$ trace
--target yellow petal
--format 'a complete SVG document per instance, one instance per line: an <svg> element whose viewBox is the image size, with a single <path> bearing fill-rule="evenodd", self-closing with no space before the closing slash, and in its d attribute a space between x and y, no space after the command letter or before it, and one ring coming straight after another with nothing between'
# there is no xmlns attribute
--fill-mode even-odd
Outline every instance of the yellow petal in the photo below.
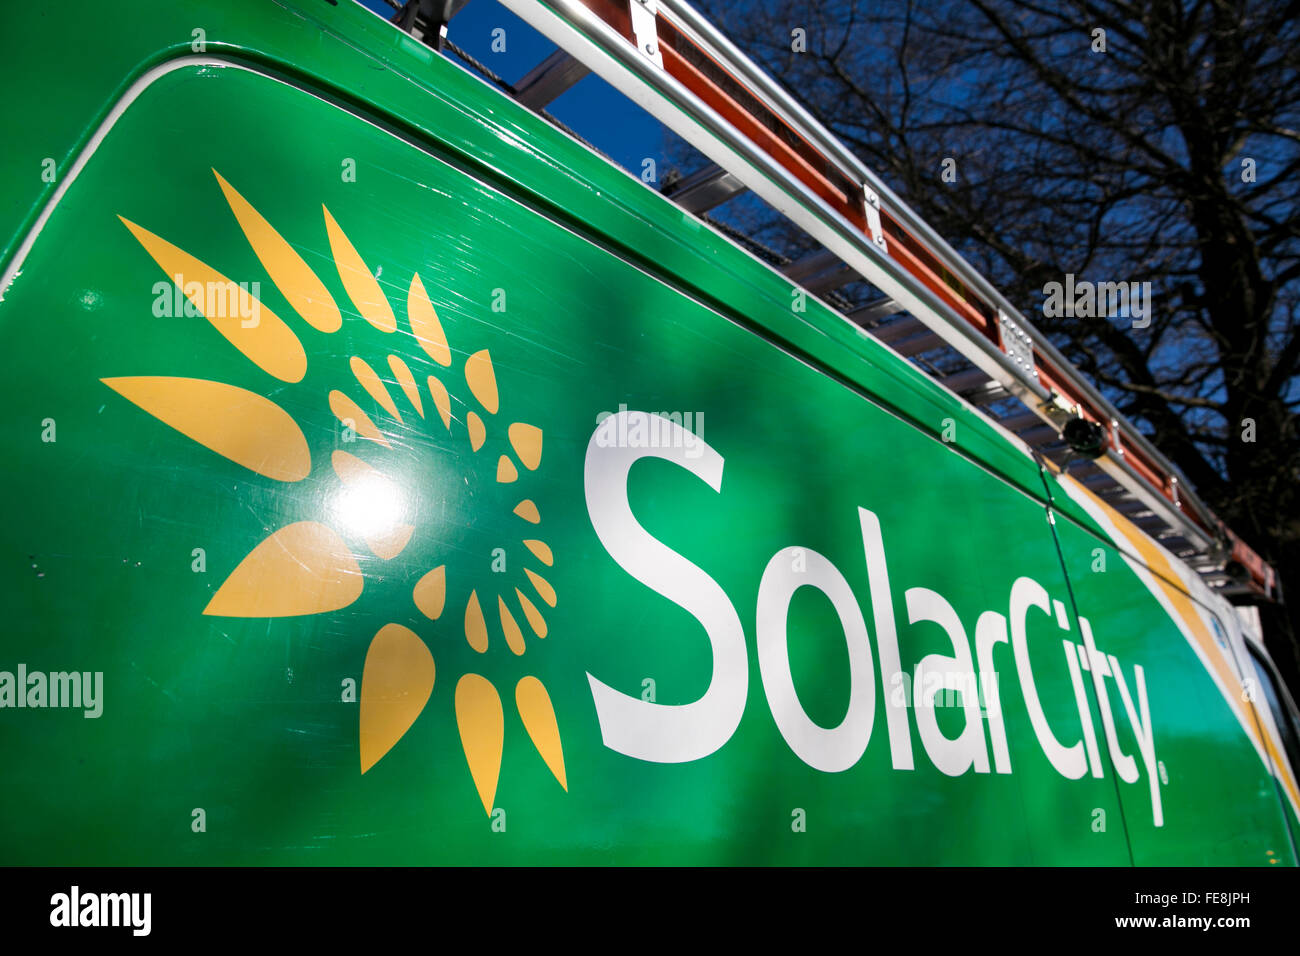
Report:
<svg viewBox="0 0 1300 956"><path fill-rule="evenodd" d="M488 350L483 350L469 356L466 361L464 373L472 394L491 415L497 412L499 403L497 386L493 366Z"/></svg>
<svg viewBox="0 0 1300 956"><path fill-rule="evenodd" d="M151 377L102 378L103 383L161 421L220 455L259 474L278 481L293 482L307 477L311 469L310 451L302 431L290 416L272 401L252 392L219 382L186 378Z"/></svg>
<svg viewBox="0 0 1300 956"><path fill-rule="evenodd" d="M363 775L390 750L412 725L427 703L435 682L435 667L433 658L425 644L415 633L401 625L390 623L381 628L372 640L365 659L360 702L360 758Z"/></svg>
<svg viewBox="0 0 1300 956"><path fill-rule="evenodd" d="M414 530L413 525L401 524L383 533L373 534L364 536L367 545L376 556L384 560L390 560L400 554L409 542Z"/></svg>
<svg viewBox="0 0 1300 956"><path fill-rule="evenodd" d="M451 418L450 409L450 396L442 382L433 376L428 376L428 383L429 391L445 427L450 429Z"/></svg>
<svg viewBox="0 0 1300 956"><path fill-rule="evenodd" d="M548 545L541 541L537 540L524 540L523 543L538 559L548 566L553 565L553 555Z"/></svg>
<svg viewBox="0 0 1300 956"><path fill-rule="evenodd" d="M336 418L343 424L350 427L361 437L380 443L387 447L392 446L370 419L354 401L338 390L329 393L329 405Z"/></svg>
<svg viewBox="0 0 1300 956"><path fill-rule="evenodd" d="M525 499L516 506L513 513L529 523L537 524L541 521L539 511L535 503L529 499Z"/></svg>
<svg viewBox="0 0 1300 956"><path fill-rule="evenodd" d="M313 327L323 332L332 333L341 328L341 314L332 297L321 281L286 240L214 169L214 173L241 228L255 253L276 286L295 310Z"/></svg>
<svg viewBox="0 0 1300 956"><path fill-rule="evenodd" d="M356 456L341 450L335 450L331 456L331 464L338 477L346 484L353 484L361 482L381 474L380 472Z"/></svg>
<svg viewBox="0 0 1300 956"><path fill-rule="evenodd" d="M543 617L532 602L526 597L520 589L516 588L516 594L528 622L539 638L545 638L547 634L547 626Z"/></svg>
<svg viewBox="0 0 1300 956"><path fill-rule="evenodd" d="M488 638L486 624L476 591L472 591L466 607L465 618L465 633L467 641L473 649L480 653L484 653L488 646Z"/></svg>
<svg viewBox="0 0 1300 956"><path fill-rule="evenodd" d="M396 379L408 400L415 409L420 417L424 417L423 405L418 387L409 368L403 360L397 356L389 355L388 361Z"/></svg>
<svg viewBox="0 0 1300 956"><path fill-rule="evenodd" d="M499 615L507 644L511 651L518 656L524 654L525 646L521 630L505 604L504 599L498 596L499 606Z"/></svg>
<svg viewBox="0 0 1300 956"><path fill-rule="evenodd" d="M542 430L534 426L522 423L514 423L509 426L508 433L509 440L520 460L529 471L538 469L541 460L543 435Z"/></svg>
<svg viewBox="0 0 1300 956"><path fill-rule="evenodd" d="M466 416L466 424L472 450L477 451L483 445L486 435L486 431L485 426L480 417L474 411L469 411Z"/></svg>
<svg viewBox="0 0 1300 956"><path fill-rule="evenodd" d="M494 687L485 677L467 672L458 682L455 694L455 704L458 728L471 775L487 815L491 815L499 776L504 736L504 714L500 699Z"/></svg>
<svg viewBox="0 0 1300 956"><path fill-rule="evenodd" d="M518 472L512 461L507 456L503 455L499 457L496 479L499 483L511 483L518 479Z"/></svg>
<svg viewBox="0 0 1300 956"><path fill-rule="evenodd" d="M445 580L445 566L439 566L426 573L413 588L413 600L419 610L428 618L435 620L440 616L444 608L446 591Z"/></svg>
<svg viewBox="0 0 1300 956"><path fill-rule="evenodd" d="M445 367L451 365L451 355L447 340L435 310L417 273L412 279L408 294L408 316L412 332L423 349L435 362Z"/></svg>
<svg viewBox="0 0 1300 956"><path fill-rule="evenodd" d="M525 568L525 572L528 577L540 596L550 607L554 608L557 603L557 598L556 593L550 584L543 578L530 569Z"/></svg>
<svg viewBox="0 0 1300 956"><path fill-rule="evenodd" d="M315 522L298 522L282 528L257 545L230 574L204 610L205 615L232 617L284 617L322 613L347 607L361 595L363 586L362 572L343 540L329 527Z"/></svg>
<svg viewBox="0 0 1300 956"><path fill-rule="evenodd" d="M122 221L170 279L176 282L193 304L224 337L259 368L282 381L297 382L302 381L307 369L306 353L299 339L287 325L255 297L243 293L239 286L211 267L172 244L120 216Z"/></svg>
<svg viewBox="0 0 1300 956"><path fill-rule="evenodd" d="M526 676L518 682L516 689L516 701L518 710L525 728L537 751L562 787L567 793L567 779L559 729L550 697L541 681L531 676Z"/></svg>
<svg viewBox="0 0 1300 956"><path fill-rule="evenodd" d="M357 380L372 398L382 406L388 413L399 421L403 421L393 400L386 387L375 371L361 357L353 356L350 361L350 366Z"/></svg>
<svg viewBox="0 0 1300 956"><path fill-rule="evenodd" d="M331 250L343 285L358 312L373 326L383 332L389 333L396 331L396 318L378 282L331 214L328 209L322 206Z"/></svg>

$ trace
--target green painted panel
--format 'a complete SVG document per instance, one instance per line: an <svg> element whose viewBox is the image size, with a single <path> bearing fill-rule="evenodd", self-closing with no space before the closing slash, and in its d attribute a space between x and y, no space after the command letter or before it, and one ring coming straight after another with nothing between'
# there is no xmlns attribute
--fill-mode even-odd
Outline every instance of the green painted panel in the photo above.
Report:
<svg viewBox="0 0 1300 956"><path fill-rule="evenodd" d="M125 114L51 218L0 312L19 361L4 385L14 463L4 490L23 505L7 533L4 576L14 620L4 651L30 670L103 672L103 715L89 720L74 710L0 710L16 767L2 844L15 862L695 862L1114 863L1128 860L1121 830L1092 832L1093 809L1119 814L1109 786L1061 778L1039 752L1013 681L1002 684L1012 773L945 776L932 766L913 718L908 733L916 769L893 770L881 685L864 754L841 774L814 769L793 753L772 716L757 660L755 607L767 562L784 547L812 549L838 568L867 622L874 661L880 646L857 509L874 511L882 528L904 669L953 645L936 623L907 624L907 588L939 592L971 632L981 611L1005 611L1012 581L1026 574L1062 598L1066 590L1041 506L767 341L462 173L308 95L244 71L209 68L164 76ZM684 764L638 760L605 747L587 674L638 698L653 679L657 704L688 704L709 687L712 662L707 633L683 608L649 591L617 564L591 524L584 467L599 414L620 407L692 414L692 429L726 462L719 492L690 472L703 447L636 463L625 496L644 529L715 579L744 631L748 690L739 727L714 754ZM413 631L437 664L432 696L410 729L366 775L360 774L359 704L344 699L349 678L365 693L363 671L373 636L392 623ZM847 646L825 595L805 587L792 598L787 626L791 677L811 717L832 726L848 709ZM275 282L241 230L211 169L216 169L295 249L343 314L339 332L318 331L297 314L305 283ZM505 833L495 832L463 753L455 688L464 673L481 674L499 690L505 726L500 778L487 803L504 811ZM223 336L205 317L183 315L165 269L181 249L235 282L261 283L258 325ZM333 526L359 569L363 593L348 602L347 573L327 589L316 551L235 571L269 534L304 521ZM272 401L304 436L312 467L306 479L280 482L214 452L217 447L265 472L294 467L293 441L268 439L284 422L247 397L227 408L209 391L190 409L185 385L154 393L116 379L164 376L221 382ZM562 739L566 793L537 754L516 713L515 682L529 674L548 687ZM411 276L418 273L452 347L447 369L409 334ZM385 333L357 313L383 321L328 233L322 202L382 288L399 330ZM301 381L279 381L232 344L276 370L292 348L261 351L274 313L305 347ZM354 454L393 478L395 500L374 485L358 498L330 467L335 452ZM343 391L388 435L389 448L351 435L329 408L330 391ZM303 168L316 142L345 143L360 172L355 183ZM432 621L417 609L412 588L433 567L446 568L446 608ZM1044 685L1062 680L1052 633L1032 624L1030 658ZM416 527L401 554L385 561L364 535L399 519ZM508 438L510 422L530 423L544 432L541 466L532 472ZM272 619L257 609L315 592L344 607ZM489 350L499 405L466 378L468 356ZM354 355L378 372L400 422L358 384ZM469 592L487 612L488 653L466 641ZM510 652L496 596L508 598L528 649ZM528 629L516 587L546 616L544 641ZM415 413L390 354L411 368L425 416ZM450 390L451 431L438 418L428 375ZM956 737L964 722L953 707L936 709L938 727ZM541 573L557 593L553 611L522 569ZM468 710L459 720L475 740L493 720ZM524 496L540 508L536 527L510 513ZM483 447L468 447L469 412L486 422ZM520 544L535 535L554 555L549 568ZM496 481L501 456L517 461L517 481ZM157 150L160 135L186 145L181 156ZM171 245L132 235L119 215ZM1061 702L1044 694L1049 719L1062 719ZM205 810L206 832L192 832L193 809ZM419 656L398 656L413 681ZM958 536L949 515L971 516ZM374 674L395 656L381 647Z"/></svg>
<svg viewBox="0 0 1300 956"><path fill-rule="evenodd" d="M1085 675L1091 701L1095 734L1107 778L1115 782L1123 802L1135 864L1144 865L1267 865L1276 862L1296 863L1278 785L1269 771L1264 750L1250 741L1260 733L1254 716L1242 700L1240 663L1234 657L1225 626L1212 612L1182 595L1180 605L1163 607L1151 590L1177 601L1150 572L1070 521L1055 523L1076 606L1068 638L1081 647L1085 642L1078 616L1086 619L1097 651L1117 660L1134 709L1140 708L1136 668L1141 667L1149 705L1155 774L1149 773L1113 673L1105 677L1104 685L1120 754L1133 761L1135 780L1118 781L1110 755L1093 674ZM1161 825L1156 827L1151 777L1158 781ZM1181 610L1189 632L1186 636L1171 616Z"/></svg>
<svg viewBox="0 0 1300 956"><path fill-rule="evenodd" d="M4 12L12 29L0 32L0 59L15 76L46 76L41 94L0 102L0 115L8 127L26 130L18 148L0 158L0 178L12 190L11 215L27 210L26 219L0 218L0 234L10 238L0 257L5 262L102 118L146 70L181 56L219 57L269 67L358 108L480 173L496 178L558 220L574 224L651 269L667 273L708 301L723 304L832 373L871 389L879 400L936 435L951 421L958 427L955 446L1034 494L1043 493L1033 460L1008 445L983 418L851 323L812 299L803 313L793 311L790 283L659 195L443 57L430 57L402 34L356 4L311 0L288 4L259 0L182 7L159 0L146 0L127 18L88 3L78 16L65 6L64 13L100 39L94 59L63 40L57 19L43 8L13 7ZM345 153L317 138L313 149L301 158L301 168L337 176ZM55 182L43 182L43 157L57 160ZM196 51L195 29L203 30L201 51Z"/></svg>
<svg viewBox="0 0 1300 956"><path fill-rule="evenodd" d="M1071 596L1033 462L937 386L817 304L793 314L789 285L641 186L441 59L418 56L388 27L357 8L249 2L105 21L101 52L48 54L56 36L40 9L10 10L6 69L56 73L48 104L15 96L0 107L29 136L2 161L30 167L33 151L57 157L61 176L132 81L188 47L201 19L211 55L271 66L326 98L234 66L186 66L155 79L123 113L53 213L0 306L11 361L0 389L10 466L0 481L11 508L0 565L10 624L0 644L0 739L10 756L0 858L13 863L810 863L991 864L1256 863L1282 832L1257 758L1159 605L1121 565L1113 592L1079 576L1096 543L1061 532ZM1099 721L1095 690L1074 691L1054 602L1076 634L1081 611L1117 657L1162 678L1149 688L1168 820L1154 830L1146 780L1119 785L1103 751L1100 777L1069 779L1054 765L1044 727L1066 744L1081 734L1080 697ZM892 612L901 667L911 680L924 657L974 655L1009 622L1029 579L1044 604L1026 609L1023 647L995 640L983 678L995 674L1007 748L999 752L996 710L967 712L961 691L927 709L885 668ZM101 708L17 708L19 671L88 673ZM6 267L57 181L2 176ZM683 445L645 449L638 434L597 430L604 413L651 412ZM653 711L635 736L598 686L648 704L705 708ZM187 307L173 275L211 310L232 307L214 322ZM867 569L881 555L870 517L878 520L890 593ZM213 300L224 277L257 299ZM1195 757L1212 751L1231 780ZM937 440L951 418L957 441Z"/></svg>

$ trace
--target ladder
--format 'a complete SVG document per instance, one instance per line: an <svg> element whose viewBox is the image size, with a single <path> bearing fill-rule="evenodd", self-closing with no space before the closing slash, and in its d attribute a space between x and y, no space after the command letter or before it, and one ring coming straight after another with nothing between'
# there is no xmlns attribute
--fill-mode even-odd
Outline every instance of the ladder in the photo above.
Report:
<svg viewBox="0 0 1300 956"><path fill-rule="evenodd" d="M496 82L523 104L551 119L544 108L589 72L594 72L705 156L712 164L664 190L671 200L698 217L748 189L818 243L815 252L780 267L785 276L832 307L915 364L1088 488L1189 565L1222 595L1244 601L1278 599L1276 571L1206 507L1175 466L997 290L830 132L684 0L499 0L502 4L559 47L515 85ZM438 51L446 47L447 24L468 0L386 0L396 11L391 21ZM864 279L880 293L873 301L855 308L833 290Z"/></svg>

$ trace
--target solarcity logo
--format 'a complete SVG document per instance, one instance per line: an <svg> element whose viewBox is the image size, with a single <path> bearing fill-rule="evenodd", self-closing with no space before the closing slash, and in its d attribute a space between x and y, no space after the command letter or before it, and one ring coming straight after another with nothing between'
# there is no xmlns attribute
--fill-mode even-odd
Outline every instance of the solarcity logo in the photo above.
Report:
<svg viewBox="0 0 1300 956"><path fill-rule="evenodd" d="M121 220L146 252L229 344L271 379L261 393L221 381L167 375L104 378L103 383L162 423L251 472L284 486L307 480L327 490L327 505L251 544L202 612L217 617L276 618L332 613L354 605L367 583L351 542L359 542L379 562L428 553L431 537L407 549L432 516L411 496L432 436L469 442L468 460L485 466L438 483L434 494L449 494L457 482L480 482L470 513L482 515L489 488L504 492L525 553L524 578L488 592L465 567L433 562L411 586L411 603L429 621L440 621L450 603L474 652L519 657L549 630L540 605L555 608L558 596L546 576L555 556L533 528L542 522L540 507L515 487L542 466L543 433L538 426L504 417L495 368L487 349L458 358L418 274L407 283L404 324L362 257L327 208L321 207L331 259L348 298L366 324L349 325L354 338L369 334L377 349L329 371L342 386L295 395L285 386L306 382L309 356L302 337L312 337L312 362L328 362L340 349L327 347L344 322L330 291L284 237L225 179L215 174L227 204L271 283L306 325L293 327L259 301L256 324L241 320L240 309L203 311L208 288L229 288L232 281L204 262L132 221ZM853 767L869 745L876 708L877 662L894 769L913 770L912 721L930 761L945 775L1013 772L992 655L1008 644L1033 732L1052 768L1068 779L1105 776L1082 673L1091 672L1112 767L1126 784L1139 781L1138 760L1122 751L1106 680L1117 690L1147 773L1155 826L1163 824L1155 747L1143 668L1133 667L1133 690L1117 659L1100 651L1085 617L1077 619L1082 643L1061 640L1079 716L1078 730L1049 725L1029 661L1026 624L1034 610L1071 629L1064 605L1030 577L1016 579L1004 609L984 611L974 626L974 656L963 623L941 594L917 586L904 592L909 624L937 624L950 637L954 654L924 657L914 675L981 676L988 695L962 694L966 728L953 740L938 727L934 684L908 700L900 652L882 533L876 514L858 509L875 629L874 654L861 607L844 576L827 558L808 549L788 547L773 555L760 580L755 626L761 684L777 727L794 754L814 769L834 773ZM715 580L639 526L627 501L628 472L639 459L655 455L685 468L720 492L724 458L703 439L699 413L694 424L623 407L601 415L584 457L584 487L588 516L601 545L626 572L697 618L712 646L713 672L707 691L693 703L666 706L625 694L587 674L603 743L616 753L667 764L706 758L724 745L739 726L750 688L745 633L734 605ZM394 621L374 633L364 659L358 745L362 775L400 742L430 700L435 684L435 662L424 638ZM823 591L840 618L849 652L850 702L841 725L825 729L808 718L794 689L786 645L786 614L795 591L807 585ZM493 813L506 725L502 695L490 679L472 670L458 675L453 692L457 727L471 777L486 813ZM539 678L523 672L514 682L514 704L524 729L560 786L568 790L563 748L551 696ZM286 408L327 408L342 428L340 445L329 453L329 468L314 460L304 428Z"/></svg>
<svg viewBox="0 0 1300 956"><path fill-rule="evenodd" d="M903 772L915 769L911 725L914 720L926 757L946 776L1013 772L994 659L998 645L1008 645L1034 736L1053 769L1068 780L1106 775L1082 673L1090 671L1111 764L1125 784L1139 781L1138 759L1122 750L1107 679L1117 691L1147 773L1154 827L1164 823L1151 716L1143 667L1133 666L1133 694L1119 661L1099 648L1087 618L1077 618L1082 643L1061 639L1079 722L1077 728L1050 725L1029 656L1028 628L1031 612L1055 620L1061 632L1072 630L1066 608L1030 576L1016 578L1003 609L984 610L974 625L974 649L956 610L939 592L913 586L903 594L909 624L939 625L950 642L954 653L926 655L911 676L901 668L899 637L881 525L875 512L857 509L875 629L875 654L861 606L843 573L824 556L808 548L785 547L772 556L761 576L754 619L762 690L780 734L797 757L815 769L834 774L852 768L867 750L876 713L878 663L892 767ZM712 651L713 673L703 696L688 704L664 705L626 694L587 674L604 744L615 751L645 761L677 764L709 757L728 742L740 724L750 690L745 630L728 594L707 573L646 531L634 517L627 495L629 473L637 461L653 455L682 467L721 492L724 457L700 437L681 435L682 425L652 413L623 409L602 419L589 441L584 468L585 499L594 530L608 553L629 575L690 613L702 626ZM850 693L846 715L838 727L824 728L809 718L795 691L788 653L787 617L792 597L802 586L820 590L830 602L843 628L849 659ZM965 726L955 739L944 734L935 712L938 686L921 675L940 675L968 691L960 694ZM654 443L627 440L626 435L659 435ZM922 686L909 707L906 685Z"/></svg>
<svg viewBox="0 0 1300 956"><path fill-rule="evenodd" d="M408 281L403 328L383 289L328 208L321 206L330 254L347 297L368 326L350 327L354 335L373 335L376 351L333 370L341 387L301 396L285 388L306 378L309 358L302 337L312 337L312 362L329 362L339 349L326 339L342 329L342 314L331 293L293 247L233 186L213 170L226 202L271 282L306 325L290 325L257 300L233 310L206 290L245 288L170 242L124 217L121 221L190 304L165 315L204 317L241 354L269 377L263 394L220 381L167 375L103 378L104 384L163 423L225 458L283 487L307 480L329 491L324 513L284 525L256 544L229 574L202 613L218 617L275 618L323 614L347 608L360 598L367 580L347 538L386 563L404 552L432 517L412 496L411 474L419 474L437 439L467 441L479 468L462 475L441 474L435 497L475 481L475 504L500 498L516 526L511 546L524 549L504 566L524 569L524 577L490 592L465 584L464 564L432 563L410 590L412 604L428 621L438 621L452 599L467 642L478 654L523 656L531 640L549 634L542 606L556 607L557 593L545 576L555 557L535 529L543 521L537 503L516 488L541 466L544 433L535 425L498 416L503 407L492 359L486 348L459 359L417 273ZM363 775L392 749L422 713L435 687L435 661L425 641L409 627L391 622L375 632L365 655L360 698L359 755ZM492 813L502 757L506 718L500 692L488 677L468 671L456 679L454 697L457 726L470 773L485 811ZM514 705L525 730L560 786L568 790L562 743L549 692L538 678L523 672L513 686ZM314 461L304 429L285 407L297 408L327 407L341 427L339 445L329 455L329 465ZM498 538L483 550L508 558ZM418 553L436 548L436 536L426 536ZM407 358L423 372L419 381Z"/></svg>

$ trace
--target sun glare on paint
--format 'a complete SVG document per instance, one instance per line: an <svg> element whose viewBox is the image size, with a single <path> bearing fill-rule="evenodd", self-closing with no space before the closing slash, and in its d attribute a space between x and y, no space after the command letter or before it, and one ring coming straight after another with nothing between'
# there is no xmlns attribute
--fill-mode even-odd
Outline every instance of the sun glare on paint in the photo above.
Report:
<svg viewBox="0 0 1300 956"><path fill-rule="evenodd" d="M403 521L405 505L398 485L378 475L363 478L351 485L344 486L333 497L330 508L337 522L355 535L367 538L392 533Z"/></svg>

